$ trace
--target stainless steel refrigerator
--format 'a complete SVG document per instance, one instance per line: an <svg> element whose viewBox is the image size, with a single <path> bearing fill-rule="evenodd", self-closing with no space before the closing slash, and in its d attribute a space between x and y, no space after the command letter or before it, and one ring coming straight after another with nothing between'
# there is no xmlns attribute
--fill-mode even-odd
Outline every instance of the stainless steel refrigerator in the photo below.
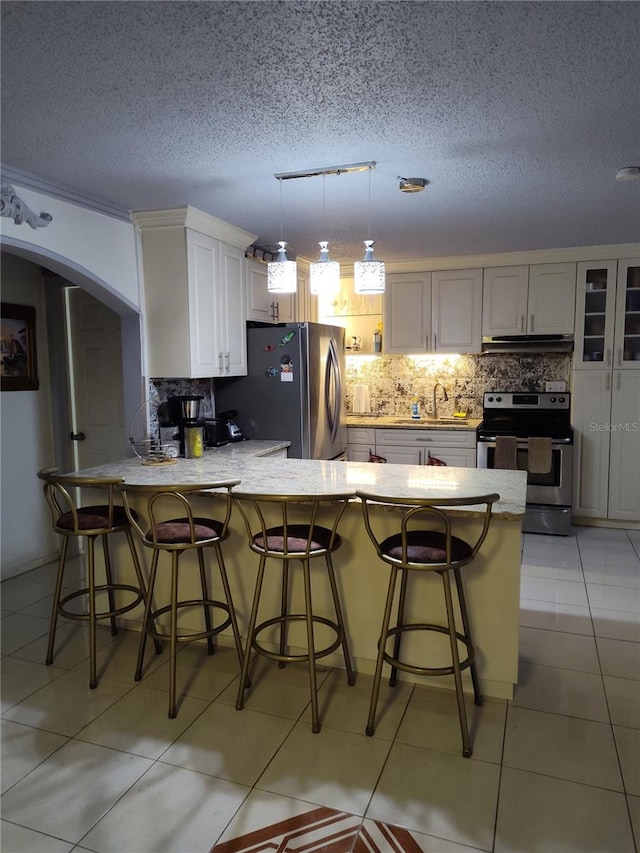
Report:
<svg viewBox="0 0 640 853"><path fill-rule="evenodd" d="M236 410L235 420L245 437L251 439L287 440L292 443L287 454L293 458L338 459L346 452L344 328L307 322L247 329L248 359L248 376L217 380L215 387L216 414Z"/></svg>

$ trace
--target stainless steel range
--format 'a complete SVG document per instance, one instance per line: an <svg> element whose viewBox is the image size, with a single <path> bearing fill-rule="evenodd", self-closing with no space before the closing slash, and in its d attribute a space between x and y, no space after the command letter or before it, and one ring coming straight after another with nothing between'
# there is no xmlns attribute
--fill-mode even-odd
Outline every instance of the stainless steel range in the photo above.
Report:
<svg viewBox="0 0 640 853"><path fill-rule="evenodd" d="M571 527L572 478L573 470L573 430L570 423L570 393L501 392L485 392L483 399L483 419L477 430L477 468L514 467L528 472L526 515L523 530L527 532L569 535ZM529 438L550 438L549 470L539 473L539 467L531 464ZM496 460L496 447L511 441L515 437L515 451L512 465L501 466L501 453ZM538 442L537 448L546 444Z"/></svg>

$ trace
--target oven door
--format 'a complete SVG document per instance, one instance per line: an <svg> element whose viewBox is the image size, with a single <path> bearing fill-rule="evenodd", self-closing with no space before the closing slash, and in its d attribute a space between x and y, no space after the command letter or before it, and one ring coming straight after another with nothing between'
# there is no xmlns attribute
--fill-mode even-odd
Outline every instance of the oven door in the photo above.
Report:
<svg viewBox="0 0 640 853"><path fill-rule="evenodd" d="M527 492L526 499L528 504L543 504L553 506L570 506L572 501L572 454L573 448L571 443L553 442L552 447L552 462L550 471L545 474L527 472ZM494 468L495 449L496 445L495 440L488 440L478 437L477 448L477 468ZM517 441L517 469L528 471L528 444L527 439Z"/></svg>

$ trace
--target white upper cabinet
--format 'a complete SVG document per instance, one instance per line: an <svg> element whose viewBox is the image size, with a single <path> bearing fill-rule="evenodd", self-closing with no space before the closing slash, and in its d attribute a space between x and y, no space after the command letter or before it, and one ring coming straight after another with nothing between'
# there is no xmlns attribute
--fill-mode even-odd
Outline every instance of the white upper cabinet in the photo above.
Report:
<svg viewBox="0 0 640 853"><path fill-rule="evenodd" d="M413 353L430 351L434 347L431 338L431 272L423 273L396 273L387 275L383 307L383 349L385 353Z"/></svg>
<svg viewBox="0 0 640 853"><path fill-rule="evenodd" d="M385 353L457 352L479 352L481 347L482 285L482 269L411 273L396 273L387 275L384 299L384 318L383 349Z"/></svg>
<svg viewBox="0 0 640 853"><path fill-rule="evenodd" d="M573 334L574 328L576 282L576 263L558 263L531 265L529 272L528 320L528 334Z"/></svg>
<svg viewBox="0 0 640 853"><path fill-rule="evenodd" d="M276 294L268 291L267 280L267 265L247 258L246 264L247 284L247 300L248 306L247 319L268 323L277 323L292 322L296 320L296 293Z"/></svg>
<svg viewBox="0 0 640 853"><path fill-rule="evenodd" d="M558 263L485 268L484 275L482 334L486 336L533 334L573 334L574 328L576 277L576 263Z"/></svg>
<svg viewBox="0 0 640 853"><path fill-rule="evenodd" d="M482 269L470 269L461 271L453 270L432 272L432 314L433 352L446 353L481 352L482 285Z"/></svg>
<svg viewBox="0 0 640 853"><path fill-rule="evenodd" d="M614 341L614 367L624 369L640 370L640 258L620 260L618 265Z"/></svg>
<svg viewBox="0 0 640 853"><path fill-rule="evenodd" d="M525 333L527 311L529 267L525 266L509 266L484 269L482 328L483 335L493 336L500 335L516 335Z"/></svg>
<svg viewBox="0 0 640 853"><path fill-rule="evenodd" d="M155 377L205 378L246 374L246 298L244 249L255 237L190 207L167 210L136 212L133 218L141 233L144 286L144 306L147 376Z"/></svg>

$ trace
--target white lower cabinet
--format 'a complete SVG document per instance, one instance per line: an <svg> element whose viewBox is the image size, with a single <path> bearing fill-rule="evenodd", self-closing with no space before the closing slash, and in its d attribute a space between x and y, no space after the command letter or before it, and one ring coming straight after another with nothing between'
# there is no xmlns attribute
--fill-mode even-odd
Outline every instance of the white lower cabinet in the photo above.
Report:
<svg viewBox="0 0 640 853"><path fill-rule="evenodd" d="M428 429L414 428L410 429L375 429L376 438L375 449L376 454L383 457L390 463L428 465L432 457L450 467L476 467L476 435L474 430Z"/></svg>
<svg viewBox="0 0 640 853"><path fill-rule="evenodd" d="M370 452L375 452L375 429L358 427L349 427L347 430L347 461L369 462L369 458Z"/></svg>
<svg viewBox="0 0 640 853"><path fill-rule="evenodd" d="M573 405L573 421L575 433L574 490L574 515L578 517L597 518L637 522L640 518L640 370L633 371L603 369L599 370L580 370L574 372Z"/></svg>

